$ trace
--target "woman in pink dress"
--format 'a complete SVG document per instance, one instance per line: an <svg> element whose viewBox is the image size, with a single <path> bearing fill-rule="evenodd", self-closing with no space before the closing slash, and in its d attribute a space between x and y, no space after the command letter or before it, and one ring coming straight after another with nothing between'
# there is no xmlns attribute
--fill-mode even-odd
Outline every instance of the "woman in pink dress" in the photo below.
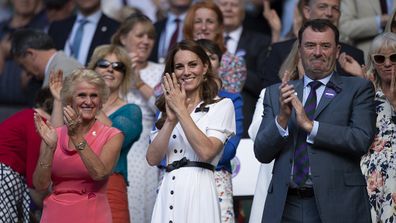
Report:
<svg viewBox="0 0 396 223"><path fill-rule="evenodd" d="M36 127L42 139L39 158L33 178L33 183L37 190L47 190L51 188L51 194L45 198L41 222L73 223L84 222L106 223L111 222L111 214L106 194L106 189L108 178L116 164L124 137L119 130L103 124L95 118L108 97L109 91L102 77L92 70L80 69L75 71L65 79L61 93L62 102L64 107L63 112L65 125L56 129L49 122L45 123L39 116L35 114L35 121Z"/></svg>

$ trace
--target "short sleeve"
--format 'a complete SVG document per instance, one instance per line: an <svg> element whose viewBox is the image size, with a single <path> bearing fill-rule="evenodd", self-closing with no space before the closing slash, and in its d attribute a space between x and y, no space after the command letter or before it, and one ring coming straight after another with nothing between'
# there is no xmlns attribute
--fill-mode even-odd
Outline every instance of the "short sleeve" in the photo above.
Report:
<svg viewBox="0 0 396 223"><path fill-rule="evenodd" d="M206 130L206 135L209 137L214 137L218 139L224 143L231 137L235 134L236 130L235 115L234 107L232 102L229 98L225 98L210 106L209 114L210 116Z"/></svg>

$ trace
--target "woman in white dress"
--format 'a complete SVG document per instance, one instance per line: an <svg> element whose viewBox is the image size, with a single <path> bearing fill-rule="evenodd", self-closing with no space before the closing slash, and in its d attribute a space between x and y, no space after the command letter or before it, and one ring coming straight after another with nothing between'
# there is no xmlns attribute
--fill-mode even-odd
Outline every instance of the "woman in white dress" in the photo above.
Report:
<svg viewBox="0 0 396 223"><path fill-rule="evenodd" d="M219 89L218 83L221 83L218 77L212 71L210 60L204 50L196 42L186 40L179 43L171 50L166 61L165 70L165 75L163 79L162 88L165 94L158 99L157 105L162 113L152 134L152 142L148 149L146 157L150 165L158 165L166 156L166 171L157 198L152 217L152 222L178 222L201 223L205 222L220 223L220 209L217 197L213 171L221 156L224 144L235 132L235 115L232 101L226 98L222 99L217 96Z"/></svg>
<svg viewBox="0 0 396 223"><path fill-rule="evenodd" d="M156 118L157 109L155 103L154 87L160 83L164 66L147 60L153 48L155 36L155 30L153 24L147 16L140 14L133 14L122 22L118 30L114 35L112 40L113 44L120 45L124 47L131 57L133 72L132 85L126 97L128 103L132 103L138 105L142 111L142 119L143 129L139 140L133 144L128 156L128 179L129 183L128 192L128 199L131 221L137 223L143 223L150 222L152 212L157 193L156 192L158 185L158 176L159 171L157 167L152 167L148 165L145 157L149 142L149 136Z"/></svg>

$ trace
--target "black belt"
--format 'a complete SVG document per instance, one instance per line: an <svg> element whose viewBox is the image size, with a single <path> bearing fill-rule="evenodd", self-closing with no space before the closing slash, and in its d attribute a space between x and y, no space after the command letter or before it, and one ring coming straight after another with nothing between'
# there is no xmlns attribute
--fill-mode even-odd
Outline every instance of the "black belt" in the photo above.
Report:
<svg viewBox="0 0 396 223"><path fill-rule="evenodd" d="M292 195L299 196L301 198L305 198L312 197L314 196L314 192L313 188L310 188L306 187L304 188L289 188L288 191L288 195Z"/></svg>
<svg viewBox="0 0 396 223"><path fill-rule="evenodd" d="M214 171L215 167L212 165L208 163L203 162L191 161L185 157L180 160L176 161L175 161L165 167L167 173L177 169L184 167L197 167L207 169L213 171Z"/></svg>

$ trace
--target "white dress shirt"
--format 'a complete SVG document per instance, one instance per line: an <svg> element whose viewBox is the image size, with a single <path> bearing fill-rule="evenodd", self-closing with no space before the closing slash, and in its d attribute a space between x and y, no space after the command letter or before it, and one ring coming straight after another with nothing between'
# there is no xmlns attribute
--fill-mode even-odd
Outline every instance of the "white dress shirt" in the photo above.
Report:
<svg viewBox="0 0 396 223"><path fill-rule="evenodd" d="M227 35L230 37L226 44L227 50L228 51L233 54L235 55L240 38L244 27L240 26L239 27L231 32L227 33L224 33L224 37L228 36Z"/></svg>
<svg viewBox="0 0 396 223"><path fill-rule="evenodd" d="M94 13L89 16L85 17L79 12L78 13L71 32L65 44L64 50L65 52L68 56L72 56L71 53L71 48L79 23L80 20L85 19L89 21L84 27L84 31L83 36L81 43L77 60L82 64L86 64L86 62L90 46L96 30L99 21L102 15L102 13L99 9L98 11Z"/></svg>

